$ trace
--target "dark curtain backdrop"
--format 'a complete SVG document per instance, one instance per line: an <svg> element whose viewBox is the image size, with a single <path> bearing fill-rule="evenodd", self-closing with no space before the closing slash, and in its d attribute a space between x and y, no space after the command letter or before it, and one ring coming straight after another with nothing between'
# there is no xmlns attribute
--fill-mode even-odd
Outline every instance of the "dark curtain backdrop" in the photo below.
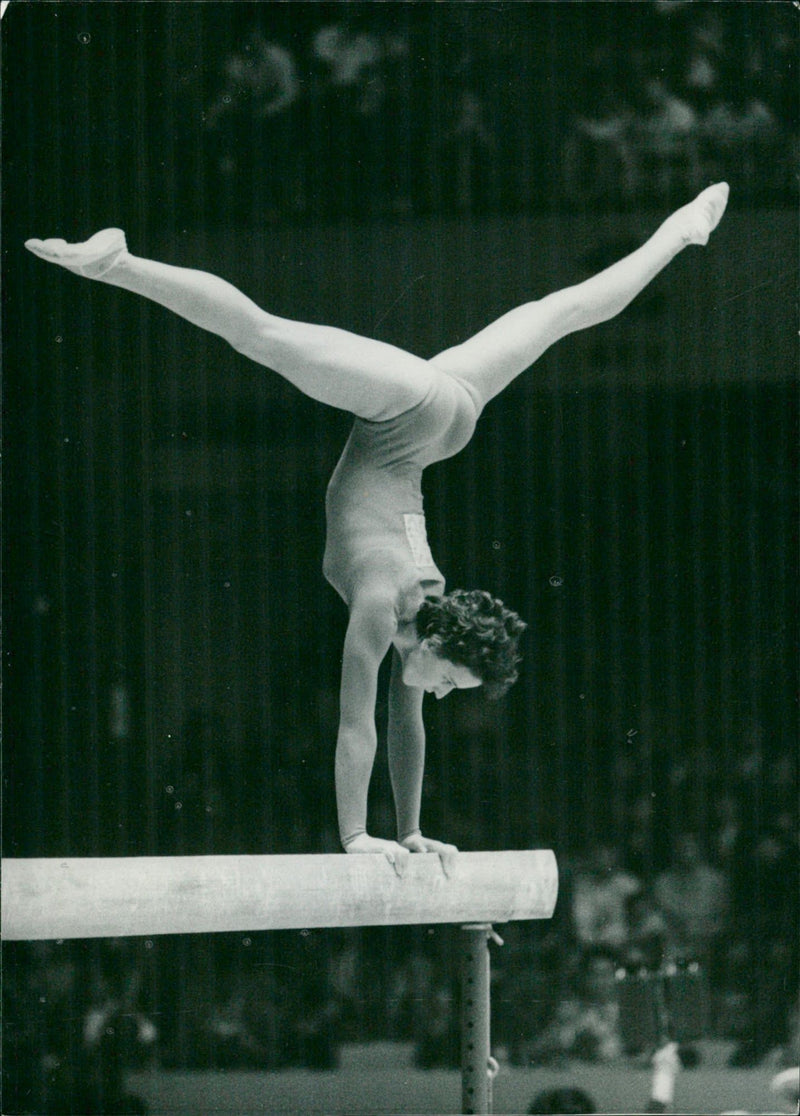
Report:
<svg viewBox="0 0 800 1116"><path fill-rule="evenodd" d="M347 432L348 417L318 407L208 337L135 298L46 267L21 247L27 235L81 237L106 224L121 224L138 253L219 272L276 313L344 326L432 355L518 302L583 277L631 248L659 222L672 199L644 198L628 212L583 212L560 197L553 153L570 97L590 76L566 70L569 38L594 34L606 18L591 6L515 5L498 13L479 5L470 19L428 5L344 6L359 26L409 37L395 134L355 135L344 113L325 113L309 51L314 31L342 14L326 5L56 4L12 6L6 16L4 148L6 649L5 763L8 852L60 854L309 847L330 841L337 674L345 612L320 575L324 486ZM560 344L489 408L469 449L428 475L427 508L434 549L451 585L486 586L518 609L531 623L522 681L497 711L465 695L433 709L426 817L470 846L583 841L615 823L618 764L635 764L637 780L658 786L661 758L708 748L709 768L692 790L701 819L709 787L754 740L787 742L794 730L795 329L796 220L779 205L742 204L734 191L730 213L707 251L686 253L620 320ZM255 25L295 52L305 83L301 108L276 131L236 135L237 175L220 178L215 136L202 123L223 84L222 65ZM515 177L515 196L494 195L494 213L453 214L447 204L449 101L465 58L512 119L494 111L496 173ZM370 216L359 180L363 167L393 172L412 156L413 192L430 179L411 214ZM275 191L297 183L312 195L301 214L276 208ZM636 46L648 5L633 5L623 31ZM516 49L529 68L510 74L489 68ZM748 11L750 40L766 28ZM380 767L374 790L387 795Z"/></svg>

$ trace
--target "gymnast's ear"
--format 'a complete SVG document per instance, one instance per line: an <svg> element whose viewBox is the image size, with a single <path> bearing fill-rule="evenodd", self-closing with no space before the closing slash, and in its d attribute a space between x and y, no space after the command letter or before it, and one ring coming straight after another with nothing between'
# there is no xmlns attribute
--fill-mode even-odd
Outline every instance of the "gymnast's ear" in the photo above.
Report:
<svg viewBox="0 0 800 1116"><path fill-rule="evenodd" d="M424 637L420 642L420 647L439 657L442 657L442 651L443 643L439 634L432 634Z"/></svg>

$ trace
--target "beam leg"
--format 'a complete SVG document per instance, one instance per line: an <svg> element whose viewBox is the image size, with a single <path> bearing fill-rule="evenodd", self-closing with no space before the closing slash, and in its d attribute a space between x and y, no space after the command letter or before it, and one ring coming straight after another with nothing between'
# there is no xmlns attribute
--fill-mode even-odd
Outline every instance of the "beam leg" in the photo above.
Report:
<svg viewBox="0 0 800 1116"><path fill-rule="evenodd" d="M466 1116L473 1114L489 1114L492 1110L492 1079L496 1071L490 1055L490 958L488 944L490 937L502 945L501 940L488 923L463 925L464 936L462 950L461 1058L462 1062L462 1113Z"/></svg>

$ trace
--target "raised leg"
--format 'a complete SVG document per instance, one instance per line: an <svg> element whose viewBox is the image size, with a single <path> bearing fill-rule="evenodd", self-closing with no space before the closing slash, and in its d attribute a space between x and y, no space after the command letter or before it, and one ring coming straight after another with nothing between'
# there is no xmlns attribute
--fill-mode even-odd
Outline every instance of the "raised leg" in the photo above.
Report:
<svg viewBox="0 0 800 1116"><path fill-rule="evenodd" d="M691 244L705 244L724 213L728 196L728 184L720 183L705 190L692 202L673 213L639 249L588 280L512 310L464 343L447 350L432 359L432 365L471 383L485 404L539 358L548 347L566 335L610 319L620 313L682 249Z"/></svg>
<svg viewBox="0 0 800 1116"><path fill-rule="evenodd" d="M267 313L230 283L207 272L178 267L134 256L128 252L122 230L104 230L82 244L68 244L62 240L28 240L25 245L37 256L81 274L144 296L194 324L223 338L241 354L279 373L311 398L373 421L387 420L413 407L426 395L434 372L424 360L388 344L362 337L337 328L292 321Z"/></svg>

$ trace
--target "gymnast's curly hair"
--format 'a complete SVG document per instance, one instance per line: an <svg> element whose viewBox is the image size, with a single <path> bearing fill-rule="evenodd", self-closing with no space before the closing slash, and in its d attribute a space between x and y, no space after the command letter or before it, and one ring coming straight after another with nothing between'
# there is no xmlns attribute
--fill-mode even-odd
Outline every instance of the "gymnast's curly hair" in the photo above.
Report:
<svg viewBox="0 0 800 1116"><path fill-rule="evenodd" d="M454 663L469 668L483 683L489 697L493 699L502 696L518 677L517 666L522 659L518 651L519 640L527 626L516 613L505 607L501 601L482 590L455 590L440 598L426 597L415 618L418 638L436 638L439 645L437 653Z"/></svg>

